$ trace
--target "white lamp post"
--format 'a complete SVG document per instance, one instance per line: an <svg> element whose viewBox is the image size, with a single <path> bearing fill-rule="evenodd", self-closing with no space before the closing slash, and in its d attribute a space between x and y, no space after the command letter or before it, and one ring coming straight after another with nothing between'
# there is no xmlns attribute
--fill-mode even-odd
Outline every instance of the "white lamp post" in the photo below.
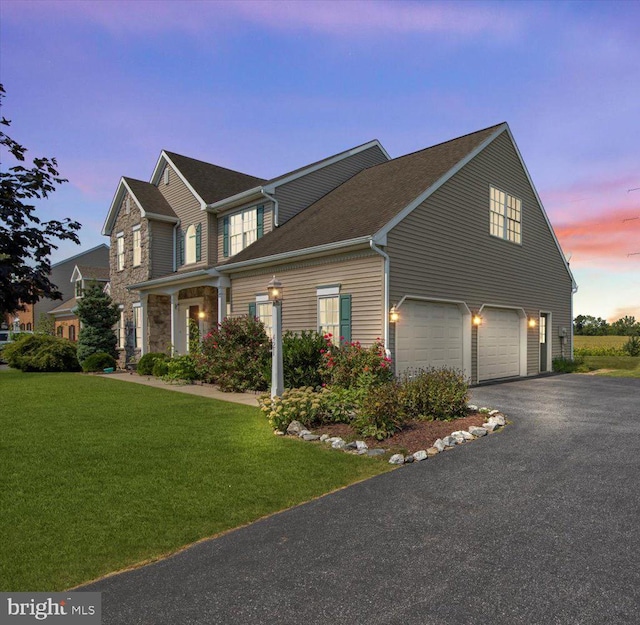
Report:
<svg viewBox="0 0 640 625"><path fill-rule="evenodd" d="M267 286L268 296L273 305L272 315L272 372L271 397L281 396L284 390L283 369L282 338L282 285L274 276Z"/></svg>

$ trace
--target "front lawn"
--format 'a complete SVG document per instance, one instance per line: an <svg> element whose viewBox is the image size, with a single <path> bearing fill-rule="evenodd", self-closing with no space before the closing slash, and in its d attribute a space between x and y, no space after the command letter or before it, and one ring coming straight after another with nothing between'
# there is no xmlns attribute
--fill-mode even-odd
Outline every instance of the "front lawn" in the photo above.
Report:
<svg viewBox="0 0 640 625"><path fill-rule="evenodd" d="M81 374L27 374L11 370L0 372L0 531L3 539L0 554L0 591L53 591L69 588L113 571L167 554L195 541L241 525L390 469L386 463L274 436L260 409Z"/></svg>

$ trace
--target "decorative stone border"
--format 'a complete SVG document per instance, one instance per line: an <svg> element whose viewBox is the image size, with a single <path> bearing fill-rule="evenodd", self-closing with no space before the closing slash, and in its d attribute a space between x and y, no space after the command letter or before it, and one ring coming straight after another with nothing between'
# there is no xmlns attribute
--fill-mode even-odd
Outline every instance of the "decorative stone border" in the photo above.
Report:
<svg viewBox="0 0 640 625"><path fill-rule="evenodd" d="M497 410L490 410L485 407L479 408L474 405L467 405L470 411L480 412L488 415L487 421L480 427L472 426L465 430L454 431L450 435L435 441L432 447L426 450L420 450L410 455L394 454L389 459L390 464L399 465L422 461L459 445L487 435L506 425L506 416ZM294 420L289 424L286 433L278 430L273 433L280 436L288 435L296 436L305 441L319 441L331 446L332 448L359 455L376 456L384 455L388 451L381 448L368 448L366 442L358 440L347 443L340 437L329 437L326 433L320 436L308 430L298 421Z"/></svg>

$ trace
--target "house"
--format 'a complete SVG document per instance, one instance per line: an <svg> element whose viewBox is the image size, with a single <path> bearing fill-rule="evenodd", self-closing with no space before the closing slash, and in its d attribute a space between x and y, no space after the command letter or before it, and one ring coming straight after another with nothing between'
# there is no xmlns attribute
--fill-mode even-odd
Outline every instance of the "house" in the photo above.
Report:
<svg viewBox="0 0 640 625"><path fill-rule="evenodd" d="M18 311L12 315L8 315L4 322L11 328L15 318L19 319L19 326L21 330L33 331L37 329L42 316L61 306L60 302L66 302L75 295L75 284L70 281L76 265L99 267L109 269L109 248L105 243L97 246L51 265L50 280L62 294L62 300L55 300L48 298L43 298L33 305L27 305L25 311Z"/></svg>
<svg viewBox="0 0 640 625"><path fill-rule="evenodd" d="M189 320L198 323L202 333L226 316L257 315L270 331L271 308L266 295L266 285L275 274L284 287L283 326L285 330L315 329L367 345L382 338L399 372L419 367L448 366L462 370L474 382L549 372L552 358L572 353L572 297L576 284L507 123L502 123L392 160L377 139L267 181L163 150L149 182L121 178L102 232L111 238L111 295L121 307L120 340L123 361L149 351L187 352Z"/></svg>
<svg viewBox="0 0 640 625"><path fill-rule="evenodd" d="M54 330L57 336L64 337L76 342L79 335L80 329L80 321L76 313L76 307L78 300L82 298L84 291L89 285L94 283L106 288L108 284L110 271L109 267L100 266L96 267L84 265L76 265L73 270L70 281L73 286L74 295L70 298L54 309L50 310L48 314L54 318Z"/></svg>

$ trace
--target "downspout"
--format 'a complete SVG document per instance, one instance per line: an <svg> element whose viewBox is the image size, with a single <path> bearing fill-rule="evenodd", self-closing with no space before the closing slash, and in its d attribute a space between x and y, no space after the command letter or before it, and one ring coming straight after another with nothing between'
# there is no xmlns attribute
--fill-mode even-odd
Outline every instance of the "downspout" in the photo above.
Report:
<svg viewBox="0 0 640 625"><path fill-rule="evenodd" d="M382 256L384 260L384 272L383 295L383 339L388 358L392 356L389 348L389 285L390 259L388 255L376 245L373 239L370 239L370 248L375 252Z"/></svg>
<svg viewBox="0 0 640 625"><path fill-rule="evenodd" d="M279 206L278 201L275 196L268 193L261 186L260 191L264 197L273 202L274 208L274 212L273 227L276 228L279 226Z"/></svg>

